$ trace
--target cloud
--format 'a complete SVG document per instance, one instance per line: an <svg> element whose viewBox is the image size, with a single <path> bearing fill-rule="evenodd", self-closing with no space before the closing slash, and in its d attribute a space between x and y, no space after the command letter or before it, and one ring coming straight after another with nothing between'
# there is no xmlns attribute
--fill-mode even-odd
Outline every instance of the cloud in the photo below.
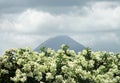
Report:
<svg viewBox="0 0 120 83"><path fill-rule="evenodd" d="M120 50L119 45L120 47L120 42L119 44L120 39L119 35L118 35L115 33L103 33L99 34L88 34L78 35L70 36L78 42L82 42L80 43L84 45L87 47L89 47L96 51L100 51L98 50L105 51L110 51L119 52Z"/></svg>
<svg viewBox="0 0 120 83"><path fill-rule="evenodd" d="M84 12L86 13L85 16L81 15L78 11L72 13L64 14L55 15L48 12L45 12L33 9L29 9L19 14L8 15L4 16L6 18L3 18L0 25L6 29L11 29L19 32L30 33L36 33L41 34L46 33L50 33L52 32L54 34L61 32L72 33L77 33L82 32L80 33L87 32L91 32L109 30L114 30L119 29L120 10L120 6L112 7L110 6L113 4L107 3L105 4L101 3L97 3L93 5L89 7L90 6L86 7L88 6L83 7ZM65 29L68 28L70 29Z"/></svg>
<svg viewBox="0 0 120 83"><path fill-rule="evenodd" d="M87 46L91 47L95 49L97 48L100 49L104 46L103 50L104 49L108 49L104 47L109 47L109 49L117 48L114 46L120 46L120 44L118 43L120 40L120 38L118 34L120 30L120 23L119 25L120 17L120 6L115 3L113 4L110 2L101 3L103 2L97 2L93 4L84 5L86 6L81 7L77 5L75 6L71 6L72 10L67 11L67 13L62 13L56 14L49 12L36 9L33 8L33 9L30 8L20 13L16 13L12 14L10 13L2 15L0 21L0 29L1 35L0 33L2 47L0 49L5 49L9 47L21 47L30 46L34 47L41 43L43 41L50 37L57 35L68 35L70 36L79 42Z"/></svg>
<svg viewBox="0 0 120 83"><path fill-rule="evenodd" d="M2 52L3 54L5 50L11 48L24 48L28 46L32 47L33 48L37 47L40 43L44 42L44 40L48 39L48 36L42 36L38 35L40 36L33 35L21 34L13 32L9 33L7 32L3 32L5 33L0 33L0 39L1 37L0 42L0 55Z"/></svg>
<svg viewBox="0 0 120 83"><path fill-rule="evenodd" d="M16 0L18 1L14 0L8 0L10 1L6 0L0 0L0 14L9 13L19 13L24 11L29 8L38 9L38 10L47 11L58 14L61 13L68 13L65 11L72 11L70 10L74 11L75 10L71 8L74 7L78 6L82 8L84 6L88 4L90 4L90 5L98 2L101 3L99 2L109 3L107 2L111 3L110 2L113 4L114 3L119 3L120 1L118 0L113 0L115 1L111 0L46 0L48 1L44 0L18 0L20 1Z"/></svg>
<svg viewBox="0 0 120 83"><path fill-rule="evenodd" d="M14 0L8 0L10 1L6 0L1 0L0 3L0 11L1 9L0 14L9 13L14 13L24 11L25 9L32 8L45 10L50 11L48 10L56 12L56 9L59 9L61 7L65 7L61 9L63 10L64 12L64 9L66 9L66 7L70 7L76 5L82 6L86 4L87 2L87 0L75 0L77 1L71 0L46 0L48 1L44 0L22 0L18 1ZM58 10L57 12L59 12Z"/></svg>
<svg viewBox="0 0 120 83"><path fill-rule="evenodd" d="M7 4L9 6L25 6L29 7L30 5L30 7L37 6L45 6L43 7L48 6L66 6L79 5L85 5L83 4L87 2L87 0L75 0L77 1L71 0L58 0L60 1L52 0L47 1L39 0L23 0L19 1L13 0L9 0L9 2L8 4L8 0L3 0L5 1L0 1L1 5L3 4L3 5Z"/></svg>

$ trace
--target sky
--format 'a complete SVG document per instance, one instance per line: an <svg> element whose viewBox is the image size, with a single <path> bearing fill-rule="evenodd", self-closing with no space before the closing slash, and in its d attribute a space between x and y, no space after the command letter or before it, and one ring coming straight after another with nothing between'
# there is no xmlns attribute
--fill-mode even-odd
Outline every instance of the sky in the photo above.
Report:
<svg viewBox="0 0 120 83"><path fill-rule="evenodd" d="M87 47L89 47L96 51L100 50L103 51L107 51L120 52L120 0L0 0L0 54L3 54L6 49L13 48L24 48L28 46L29 46L34 49L36 47L43 42L49 38L54 37L60 35L67 35L69 36L81 44L82 44Z"/></svg>

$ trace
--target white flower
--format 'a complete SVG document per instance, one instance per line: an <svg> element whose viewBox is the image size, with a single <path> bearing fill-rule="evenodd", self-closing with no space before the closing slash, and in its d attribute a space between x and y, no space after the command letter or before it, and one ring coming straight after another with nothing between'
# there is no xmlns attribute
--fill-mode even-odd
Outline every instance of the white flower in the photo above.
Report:
<svg viewBox="0 0 120 83"><path fill-rule="evenodd" d="M50 68L50 72L54 74L56 73L56 64L55 63L51 63Z"/></svg>
<svg viewBox="0 0 120 83"><path fill-rule="evenodd" d="M48 72L47 74L46 72L46 80L50 80L54 78L55 77L51 74L53 73Z"/></svg>
<svg viewBox="0 0 120 83"><path fill-rule="evenodd" d="M0 82L5 80L3 80L6 76L6 74L9 75L11 71L15 73L14 77L10 77L10 80L14 82L15 83L28 83L27 80L28 77L30 77L41 83L45 83L41 81L43 81L44 80L50 83L79 83L78 80L79 79L85 80L89 78L90 82L99 83L119 83L120 81L120 75L119 77L120 72L119 68L120 64L119 58L120 60L120 54L109 53L103 52L98 51L96 52L91 51L91 58L89 59L86 58L87 50L83 50L83 51L78 53L78 55L72 50L68 50L67 47L63 49L59 49L56 53L55 51L48 48L47 51L51 56L47 57L44 52L38 53L29 49L22 49L24 50L19 49L14 52L16 53L12 52L15 57L14 63L10 61L11 56L7 54L11 54L10 53L6 53L5 56L1 57L0 58ZM16 71L11 68L19 68L17 69L16 70ZM57 68L61 67L60 70L61 68L60 72L57 71L60 69ZM66 56L66 54L71 55L73 56ZM104 61L105 59L106 57L106 61ZM64 47L65 45L61 46ZM107 67L107 71L106 69ZM59 75L57 74L59 73ZM1 77L2 75L2 79ZM96 62L98 63L95 63Z"/></svg>
<svg viewBox="0 0 120 83"><path fill-rule="evenodd" d="M52 49L51 51L51 48L48 48L47 51L47 53L51 53Z"/></svg>
<svg viewBox="0 0 120 83"><path fill-rule="evenodd" d="M120 53L118 56L119 60L120 58Z"/></svg>
<svg viewBox="0 0 120 83"><path fill-rule="evenodd" d="M25 82L27 79L26 75L25 77L24 75L20 80L21 82Z"/></svg>
<svg viewBox="0 0 120 83"><path fill-rule="evenodd" d="M98 51L99 52L91 52L91 55L92 59L97 59L95 60L101 61L103 59L100 57L104 56L100 54L102 53Z"/></svg>
<svg viewBox="0 0 120 83"><path fill-rule="evenodd" d="M63 73L67 73L68 72L68 68L66 66L62 66L62 71Z"/></svg>
<svg viewBox="0 0 120 83"><path fill-rule="evenodd" d="M63 81L63 83L77 83L74 78L69 77L67 80Z"/></svg>
<svg viewBox="0 0 120 83"><path fill-rule="evenodd" d="M61 49L60 49L56 52L59 54L63 54L65 52Z"/></svg>
<svg viewBox="0 0 120 83"><path fill-rule="evenodd" d="M63 44L62 43L61 48L63 48L67 45Z"/></svg>
<svg viewBox="0 0 120 83"><path fill-rule="evenodd" d="M27 79L26 73L22 73L18 68L16 71L16 73L15 77L11 77L10 79L15 82L20 82L18 81L22 82L25 82Z"/></svg>
<svg viewBox="0 0 120 83"><path fill-rule="evenodd" d="M102 65L96 70L100 73L104 72L105 66Z"/></svg>
<svg viewBox="0 0 120 83"><path fill-rule="evenodd" d="M23 70L26 71L31 71L31 65L30 64L26 64L23 66Z"/></svg>
<svg viewBox="0 0 120 83"><path fill-rule="evenodd" d="M78 67L80 68L76 68L75 70L76 71L74 72L78 74L82 72L82 68Z"/></svg>
<svg viewBox="0 0 120 83"><path fill-rule="evenodd" d="M42 79L42 74L43 73L39 72L35 75L35 79L39 81Z"/></svg>
<svg viewBox="0 0 120 83"><path fill-rule="evenodd" d="M57 75L56 78L55 78L57 83L61 83L63 80L63 79L62 75Z"/></svg>
<svg viewBox="0 0 120 83"><path fill-rule="evenodd" d="M8 74L10 72L8 70L2 69L1 69L0 73L3 74Z"/></svg>
<svg viewBox="0 0 120 83"><path fill-rule="evenodd" d="M87 50L83 50L82 53L84 55L88 54L87 53Z"/></svg>
<svg viewBox="0 0 120 83"><path fill-rule="evenodd" d="M21 64L25 63L24 59L21 58L17 60L17 64L19 65L23 65Z"/></svg>
<svg viewBox="0 0 120 83"><path fill-rule="evenodd" d="M11 62L7 62L4 66L7 68L9 68L9 69L13 66Z"/></svg>
<svg viewBox="0 0 120 83"><path fill-rule="evenodd" d="M90 68L94 67L94 63L96 63L92 60L89 61L89 66Z"/></svg>
<svg viewBox="0 0 120 83"><path fill-rule="evenodd" d="M26 74L28 75L26 76L33 77L33 72L29 71L30 72Z"/></svg>

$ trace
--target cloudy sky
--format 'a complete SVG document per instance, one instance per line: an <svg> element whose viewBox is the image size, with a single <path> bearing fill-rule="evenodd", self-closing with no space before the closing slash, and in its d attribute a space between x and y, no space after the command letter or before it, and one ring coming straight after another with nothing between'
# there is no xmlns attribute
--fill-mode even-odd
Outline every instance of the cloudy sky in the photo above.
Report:
<svg viewBox="0 0 120 83"><path fill-rule="evenodd" d="M9 48L16 48L29 46L33 48L33 49L41 43L49 38L59 35L67 35L71 37L77 41L78 42L97 51L98 50L103 50L116 52L120 51L120 0L0 0L0 54L4 53L5 50Z"/></svg>

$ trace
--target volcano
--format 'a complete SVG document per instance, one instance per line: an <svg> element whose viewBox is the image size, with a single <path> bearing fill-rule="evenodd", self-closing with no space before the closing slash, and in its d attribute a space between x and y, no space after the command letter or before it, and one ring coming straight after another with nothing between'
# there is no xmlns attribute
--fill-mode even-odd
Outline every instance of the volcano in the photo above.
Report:
<svg viewBox="0 0 120 83"><path fill-rule="evenodd" d="M60 50L61 45L64 44L68 45L70 48L68 49L73 50L76 52L83 51L81 50L86 49L84 48L86 47L72 39L71 37L67 36L57 36L52 38L51 38L42 43L37 47L36 46L35 51L40 52L40 48L43 47L54 49L56 52L59 48Z"/></svg>

